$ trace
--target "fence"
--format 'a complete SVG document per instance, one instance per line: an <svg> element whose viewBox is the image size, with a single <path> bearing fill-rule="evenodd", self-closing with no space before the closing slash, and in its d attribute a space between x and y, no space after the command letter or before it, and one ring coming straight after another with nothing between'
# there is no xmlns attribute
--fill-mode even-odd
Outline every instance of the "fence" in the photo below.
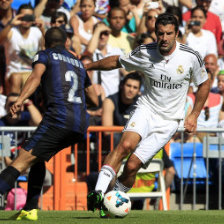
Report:
<svg viewBox="0 0 224 224"><path fill-rule="evenodd" d="M54 174L54 183L48 192L41 200L41 207L44 209L65 210L82 209L86 209L86 198L87 188L84 182L79 181L79 169L78 165L80 150L76 145L74 149L68 148L58 153L55 157L51 159L47 166L50 171ZM206 180L205 184L206 188L205 195L206 200L205 205L205 210L209 209L209 165L209 160L214 153L210 151L209 143L210 145L209 133L216 133L218 137L215 145L217 145L217 152L214 157L218 158L219 162L219 174L218 197L218 209L222 209L222 186L221 182L222 178L222 159L224 155L222 153L222 146L223 142L220 133L224 132L224 129L205 129L199 128L197 132L205 132L206 136L203 145L204 156L206 163ZM91 168L90 164L91 160L91 135L95 132L97 144L97 152L98 170L100 170L102 163L102 135L104 131L111 132L110 139L110 150L113 150L114 144L113 136L115 132L121 132L123 128L119 126L111 127L93 126L88 128L86 143L86 160L84 161L86 164L86 169L85 173L86 175L90 174ZM183 210L184 198L184 181L186 181L183 176L184 168L184 156L183 152L184 144L184 129L177 129L181 134L181 142L180 183L180 200L179 209ZM0 131L2 134L0 138L3 140L3 136L9 132L13 132L15 139L14 144L16 148L18 144L18 136L22 133L26 133L28 138L35 129L35 127L0 127ZM197 176L195 175L197 170L196 155L196 149L194 146L192 157L191 167L193 170L193 177L192 184L193 188L192 197L193 198L192 209L195 209L197 194ZM74 163L74 170L69 175L67 172L67 167L73 163ZM0 154L3 159L4 155L2 149ZM4 150L4 145L1 146ZM2 166L4 168L3 163ZM188 176L189 178L190 172Z"/></svg>

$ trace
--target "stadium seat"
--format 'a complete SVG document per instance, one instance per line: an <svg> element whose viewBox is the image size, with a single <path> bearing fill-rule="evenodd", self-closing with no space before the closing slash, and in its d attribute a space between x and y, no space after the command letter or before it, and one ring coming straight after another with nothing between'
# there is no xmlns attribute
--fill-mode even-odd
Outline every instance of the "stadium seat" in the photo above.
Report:
<svg viewBox="0 0 224 224"><path fill-rule="evenodd" d="M203 157L206 158L219 158L219 152L221 156L221 158L224 158L224 138L220 137L221 138L214 136L208 136L203 138ZM219 143L221 147L219 148ZM218 151L221 149L221 152Z"/></svg>
<svg viewBox="0 0 224 224"><path fill-rule="evenodd" d="M206 179L206 167L205 160L203 156L203 144L201 143L171 143L170 146L170 159L173 161L176 172L175 183L175 191L179 191L181 175L181 163L183 162L183 176L184 184L188 184L189 185L193 184L193 179L195 176L197 185L199 188L199 185L204 187ZM195 162L194 164L194 159L193 157L195 151ZM181 157L183 156L183 161L182 161Z"/></svg>
<svg viewBox="0 0 224 224"><path fill-rule="evenodd" d="M147 192L137 192L127 193L131 199L139 199L143 198L145 199L149 198L158 197L162 198L163 205L163 209L166 210L168 210L167 203L166 195L165 182L163 174L163 161L160 159L153 159L147 167L148 168L142 168L137 172L140 173L153 173L157 172L158 174L158 180L159 186L157 189L157 191ZM119 176L123 172L124 164L125 163L123 163L117 175Z"/></svg>

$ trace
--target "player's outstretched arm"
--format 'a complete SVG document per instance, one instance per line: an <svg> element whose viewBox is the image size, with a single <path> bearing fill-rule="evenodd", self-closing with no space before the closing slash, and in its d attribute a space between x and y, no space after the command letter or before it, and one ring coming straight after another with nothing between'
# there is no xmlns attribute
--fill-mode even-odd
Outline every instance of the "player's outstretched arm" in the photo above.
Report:
<svg viewBox="0 0 224 224"><path fill-rule="evenodd" d="M121 68L121 65L119 61L119 57L121 56L118 55L114 55L116 56L110 56L92 63L86 64L85 67L86 70L110 70L114 69Z"/></svg>
<svg viewBox="0 0 224 224"><path fill-rule="evenodd" d="M41 78L46 68L45 65L41 64L36 64L31 74L27 80L24 86L20 95L16 101L15 104L12 105L10 109L10 112L12 116L13 117L15 113L16 113L21 110L21 107L24 101L31 96L39 85L41 80Z"/></svg>
<svg viewBox="0 0 224 224"><path fill-rule="evenodd" d="M196 97L194 106L191 112L187 117L185 120L184 126L186 131L189 132L195 132L197 127L197 119L200 114L201 111L208 96L210 89L210 82L208 78L207 80L198 86L198 90L196 94Z"/></svg>

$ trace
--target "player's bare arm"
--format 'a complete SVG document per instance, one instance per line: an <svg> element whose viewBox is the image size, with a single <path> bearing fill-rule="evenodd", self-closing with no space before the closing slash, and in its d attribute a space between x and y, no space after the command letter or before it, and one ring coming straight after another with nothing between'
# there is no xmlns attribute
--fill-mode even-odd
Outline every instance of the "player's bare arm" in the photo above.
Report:
<svg viewBox="0 0 224 224"><path fill-rule="evenodd" d="M98 97L94 88L93 85L90 86L85 89L85 91L87 99L87 104L89 104L91 106L96 106L96 108L99 104L98 99Z"/></svg>
<svg viewBox="0 0 224 224"><path fill-rule="evenodd" d="M20 95L15 103L11 106L10 111L12 117L19 111L21 110L21 107L24 101L25 100L31 96L39 85L41 80L41 78L46 68L45 65L41 64L36 64L31 74L27 80L24 86Z"/></svg>
<svg viewBox="0 0 224 224"><path fill-rule="evenodd" d="M110 56L92 63L88 64L85 65L85 69L88 70L110 70L114 69L121 68L121 65L119 61L119 55L114 55L116 56Z"/></svg>
<svg viewBox="0 0 224 224"><path fill-rule="evenodd" d="M202 84L198 86L198 90L196 94L196 97L194 106L191 112L187 117L185 121L184 127L187 132L195 132L197 127L197 119L201 111L208 96L210 89L210 84L209 80L204 81Z"/></svg>

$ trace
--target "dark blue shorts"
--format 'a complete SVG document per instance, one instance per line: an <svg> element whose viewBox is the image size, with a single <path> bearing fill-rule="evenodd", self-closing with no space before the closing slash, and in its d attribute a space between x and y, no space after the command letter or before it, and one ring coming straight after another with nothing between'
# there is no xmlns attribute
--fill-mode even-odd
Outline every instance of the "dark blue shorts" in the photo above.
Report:
<svg viewBox="0 0 224 224"><path fill-rule="evenodd" d="M31 150L32 148L32 155L33 155L43 160L47 161L58 152L63 149L69 146L84 140L84 134L83 134L69 130L54 126L50 125L47 125L42 122L40 124L29 140L27 140L23 146L23 148L27 151Z"/></svg>

